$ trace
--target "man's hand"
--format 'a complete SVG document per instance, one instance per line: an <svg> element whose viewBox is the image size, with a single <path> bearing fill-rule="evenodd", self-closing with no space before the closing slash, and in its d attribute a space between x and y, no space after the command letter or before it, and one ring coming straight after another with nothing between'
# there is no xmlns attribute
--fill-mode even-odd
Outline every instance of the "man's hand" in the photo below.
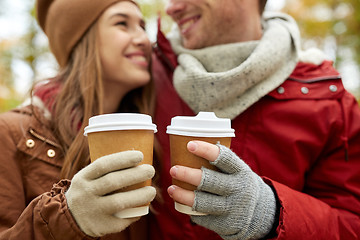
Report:
<svg viewBox="0 0 360 240"><path fill-rule="evenodd" d="M188 143L188 150L193 153L208 160L221 171L219 172L204 168L200 170L179 166L174 166L170 171L171 176L181 181L196 185L198 189L194 192L182 189L176 186L170 186L167 191L175 201L190 206L195 211L206 213L208 214L204 216L191 216L192 221L198 224L216 232L224 239L238 240L239 239L259 239L265 237L271 230L275 220L276 206L275 196L271 188L255 173L250 169L248 165L229 149L219 144L215 145L200 141L193 141Z"/></svg>
<svg viewBox="0 0 360 240"><path fill-rule="evenodd" d="M170 169L170 173L173 178L181 181L189 183L195 186L199 186L201 181L202 175L202 171L199 169L195 169L187 167L175 165ZM194 154L208 160L212 162L216 160L219 154L219 147L213 144L201 141L190 141L187 145L188 150ZM194 202L195 195L194 191L185 190L175 185L171 185L168 189L169 194L176 202L184 204L192 207Z"/></svg>

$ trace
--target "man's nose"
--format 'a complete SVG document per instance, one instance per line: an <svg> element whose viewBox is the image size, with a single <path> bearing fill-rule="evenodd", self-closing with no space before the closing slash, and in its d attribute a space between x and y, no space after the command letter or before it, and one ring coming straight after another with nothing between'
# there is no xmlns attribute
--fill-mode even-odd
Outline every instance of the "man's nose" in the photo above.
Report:
<svg viewBox="0 0 360 240"><path fill-rule="evenodd" d="M176 14L181 12L185 9L186 5L186 3L184 1L180 0L169 0L169 2L166 8L166 12L169 16L174 17L176 16Z"/></svg>

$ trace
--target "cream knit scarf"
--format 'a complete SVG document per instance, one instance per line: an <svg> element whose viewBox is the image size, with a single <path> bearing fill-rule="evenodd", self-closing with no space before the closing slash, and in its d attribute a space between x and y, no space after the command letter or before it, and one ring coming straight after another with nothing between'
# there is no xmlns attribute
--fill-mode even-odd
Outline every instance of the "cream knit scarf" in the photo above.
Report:
<svg viewBox="0 0 360 240"><path fill-rule="evenodd" d="M288 15L276 13L264 17L264 30L262 40L256 41L219 45L195 50L186 49L181 46L180 39L175 29L169 36L170 41L173 48L178 57L179 64L174 73L174 85L177 92L196 114L200 111L214 111L218 117L224 117L233 119L261 98L284 82L294 69L298 61L298 55L300 40L300 35L296 22Z"/></svg>

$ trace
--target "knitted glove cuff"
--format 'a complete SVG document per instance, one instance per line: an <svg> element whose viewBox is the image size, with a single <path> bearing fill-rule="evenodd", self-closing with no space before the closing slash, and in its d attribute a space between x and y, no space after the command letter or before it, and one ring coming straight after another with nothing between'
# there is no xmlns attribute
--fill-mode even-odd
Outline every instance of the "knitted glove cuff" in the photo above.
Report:
<svg viewBox="0 0 360 240"><path fill-rule="evenodd" d="M206 216L192 216L193 221L216 232L225 239L257 239L265 236L271 231L275 220L276 206L275 196L272 190L257 174L252 171L248 165L229 149L219 144L220 150L219 156L213 164L223 172L218 172L203 168L202 179L197 191L195 191L195 198L193 210L208 213Z"/></svg>
<svg viewBox="0 0 360 240"><path fill-rule="evenodd" d="M262 183L263 184L259 184L259 195L258 197L259 201L257 201L252 217L251 221L248 228L243 237L235 235L235 238L232 236L228 236L231 238L223 238L225 239L260 239L264 237L270 233L272 229L275 222L276 217L276 209L277 211L276 203L276 199L273 190L259 178Z"/></svg>

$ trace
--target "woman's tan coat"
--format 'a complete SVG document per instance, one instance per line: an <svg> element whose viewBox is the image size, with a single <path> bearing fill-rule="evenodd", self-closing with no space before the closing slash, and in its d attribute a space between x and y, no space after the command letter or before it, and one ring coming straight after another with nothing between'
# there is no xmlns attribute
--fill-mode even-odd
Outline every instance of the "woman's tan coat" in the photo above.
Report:
<svg viewBox="0 0 360 240"><path fill-rule="evenodd" d="M35 107L36 115L42 117L40 122L32 113L32 109L28 106L0 114L0 215L0 240L44 240L54 239L59 240L94 239L86 235L80 230L68 209L64 193L70 184L70 180L61 180L59 176L63 161L63 154L49 128L41 122L46 122L44 115L39 108ZM107 236L99 239L147 239L145 217L140 220L121 233Z"/></svg>

